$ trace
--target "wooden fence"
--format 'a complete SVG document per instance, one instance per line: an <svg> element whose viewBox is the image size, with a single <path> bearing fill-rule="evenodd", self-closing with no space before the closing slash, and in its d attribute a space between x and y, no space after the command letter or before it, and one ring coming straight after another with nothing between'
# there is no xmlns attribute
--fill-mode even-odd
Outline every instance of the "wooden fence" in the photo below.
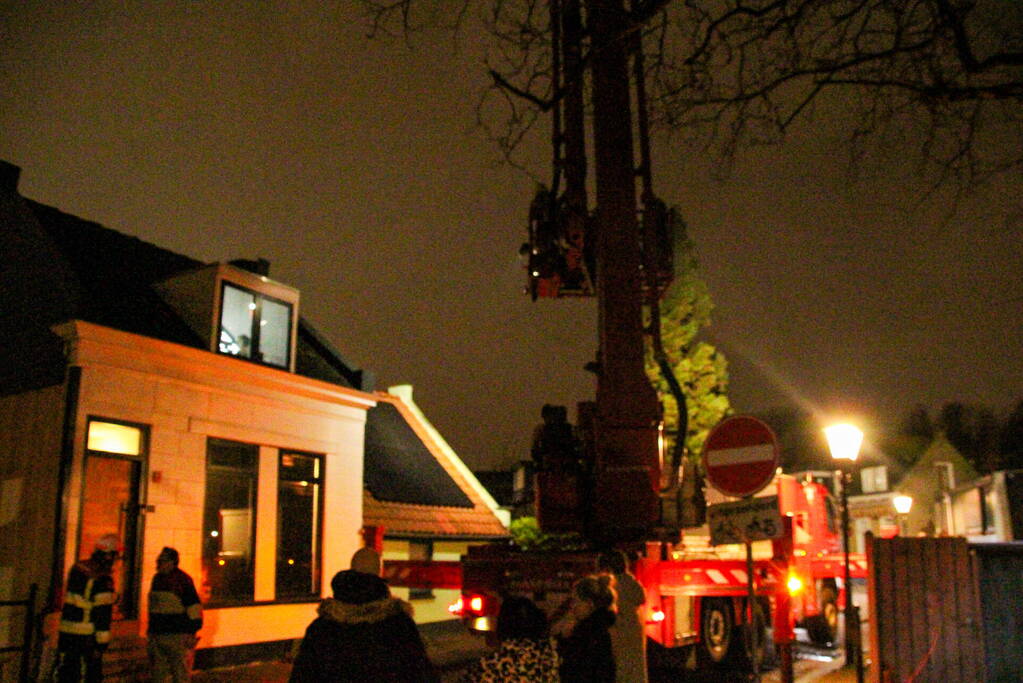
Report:
<svg viewBox="0 0 1023 683"><path fill-rule="evenodd" d="M869 573L868 586L871 617L871 649L873 656L870 678L875 682L920 683L925 681L956 682L977 682L997 680L986 676L984 641L976 566L965 538L902 538L880 539L868 534L867 543Z"/></svg>

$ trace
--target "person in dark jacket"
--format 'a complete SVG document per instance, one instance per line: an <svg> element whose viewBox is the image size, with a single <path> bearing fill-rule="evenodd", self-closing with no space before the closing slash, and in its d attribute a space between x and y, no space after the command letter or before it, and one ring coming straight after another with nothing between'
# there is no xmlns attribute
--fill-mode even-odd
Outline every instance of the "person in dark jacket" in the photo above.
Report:
<svg viewBox="0 0 1023 683"><path fill-rule="evenodd" d="M615 622L615 604L614 577L607 574L583 577L574 586L568 614L556 624L554 630L559 639L558 652L562 659L560 672L562 683L615 683L616 671L609 629Z"/></svg>
<svg viewBox="0 0 1023 683"><path fill-rule="evenodd" d="M497 635L501 647L472 664L462 677L462 683L559 683L559 658L548 635L548 625L546 615L530 599L523 597L508 597L501 604L497 622Z"/></svg>
<svg viewBox="0 0 1023 683"><path fill-rule="evenodd" d="M198 640L196 634L203 624L201 604L192 579L188 574L179 568L179 552L173 548L164 546L157 558L157 571L153 578L149 598L148 648L154 683L164 683L168 680L178 683L185 683L190 680L190 655Z"/></svg>
<svg viewBox="0 0 1023 683"><path fill-rule="evenodd" d="M57 683L99 683L102 679L102 657L110 642L110 627L113 607L116 597L111 573L118 554L119 540L116 535L108 534L99 538L89 559L75 563L69 572L62 606L58 637L56 679Z"/></svg>
<svg viewBox="0 0 1023 683"><path fill-rule="evenodd" d="M437 683L440 679L426 653L425 647L411 615L411 605L391 596L387 584L377 575L347 569L335 575L331 582L334 597L323 600L318 609L318 616L307 628L289 679L291 683Z"/></svg>

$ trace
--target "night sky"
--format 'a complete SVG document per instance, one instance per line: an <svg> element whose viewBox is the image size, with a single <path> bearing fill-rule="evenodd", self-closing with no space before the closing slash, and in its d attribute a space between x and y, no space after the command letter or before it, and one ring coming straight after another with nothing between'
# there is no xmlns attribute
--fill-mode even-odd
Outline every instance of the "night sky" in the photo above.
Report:
<svg viewBox="0 0 1023 683"><path fill-rule="evenodd" d="M529 437L543 403L573 404L593 397L594 379L581 368L595 354L595 307L591 300L529 302L517 254L535 181L550 181L549 152L541 138L521 150L526 172L500 164L498 151L475 126L476 100L486 81L482 39L469 30L456 46L440 34L421 35L408 48L400 42L370 42L356 3L131 3L4 3L0 10L0 157L22 167L22 195L206 262L263 257L271 262L271 277L301 289L301 312L355 364L376 373L378 387L411 382L417 403L470 467L498 467L528 456ZM664 200L680 207L716 307L708 337L731 361L731 400L739 413L790 404L827 414L852 411L872 438L918 403L934 409L951 399L983 404L1003 413L1023 397L1023 185L1019 172L972 192L951 210L947 191L922 201L924 185L897 145L871 157L854 177L841 147L843 103L833 102L795 130L788 145L744 151L729 181L719 182L706 155L676 139L659 141L654 152L655 186Z"/></svg>

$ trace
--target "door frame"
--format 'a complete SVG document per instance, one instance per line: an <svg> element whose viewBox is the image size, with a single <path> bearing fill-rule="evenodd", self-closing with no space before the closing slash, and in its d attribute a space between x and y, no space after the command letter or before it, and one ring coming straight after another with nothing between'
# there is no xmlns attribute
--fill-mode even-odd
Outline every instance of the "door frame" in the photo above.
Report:
<svg viewBox="0 0 1023 683"><path fill-rule="evenodd" d="M135 475L130 483L132 491L126 516L126 529L125 538L120 539L124 550L122 558L131 562L130 571L125 573L125 585L121 588L122 596L128 596L130 609L121 613L125 621L137 620L139 616L143 567L141 566L144 543L144 531L143 514L146 509L150 428L147 424L90 414L86 416L83 440L82 474L79 492L79 507L75 543L75 561L82 557L82 537L85 524L85 512L87 472L90 458L103 458L130 462L136 465ZM140 433L139 454L133 455L88 449L89 427L94 421L120 425L138 429Z"/></svg>

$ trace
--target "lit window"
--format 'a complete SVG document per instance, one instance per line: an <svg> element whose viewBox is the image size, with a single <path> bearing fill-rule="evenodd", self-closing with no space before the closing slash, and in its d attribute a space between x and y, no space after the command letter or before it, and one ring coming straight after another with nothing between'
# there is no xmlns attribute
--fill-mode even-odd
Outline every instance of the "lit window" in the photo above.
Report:
<svg viewBox="0 0 1023 683"><path fill-rule="evenodd" d="M225 282L223 287L218 349L220 353L236 356L283 368L289 368L292 314L293 305Z"/></svg>
<svg viewBox="0 0 1023 683"><path fill-rule="evenodd" d="M203 559L204 584L208 587L208 601L216 603L248 602L254 599L254 539L259 446L209 438L207 446L206 486L204 508Z"/></svg>
<svg viewBox="0 0 1023 683"><path fill-rule="evenodd" d="M294 598L316 596L320 594L321 556L322 456L282 452L279 463L276 598Z"/></svg>
<svg viewBox="0 0 1023 683"><path fill-rule="evenodd" d="M126 425L92 420L88 426L87 446L88 450L127 455L139 455L141 451L141 444L142 432L139 428Z"/></svg>
<svg viewBox="0 0 1023 683"><path fill-rule="evenodd" d="M887 466L876 466L861 469L861 485L863 493L873 493L884 492L888 490L887 473Z"/></svg>

